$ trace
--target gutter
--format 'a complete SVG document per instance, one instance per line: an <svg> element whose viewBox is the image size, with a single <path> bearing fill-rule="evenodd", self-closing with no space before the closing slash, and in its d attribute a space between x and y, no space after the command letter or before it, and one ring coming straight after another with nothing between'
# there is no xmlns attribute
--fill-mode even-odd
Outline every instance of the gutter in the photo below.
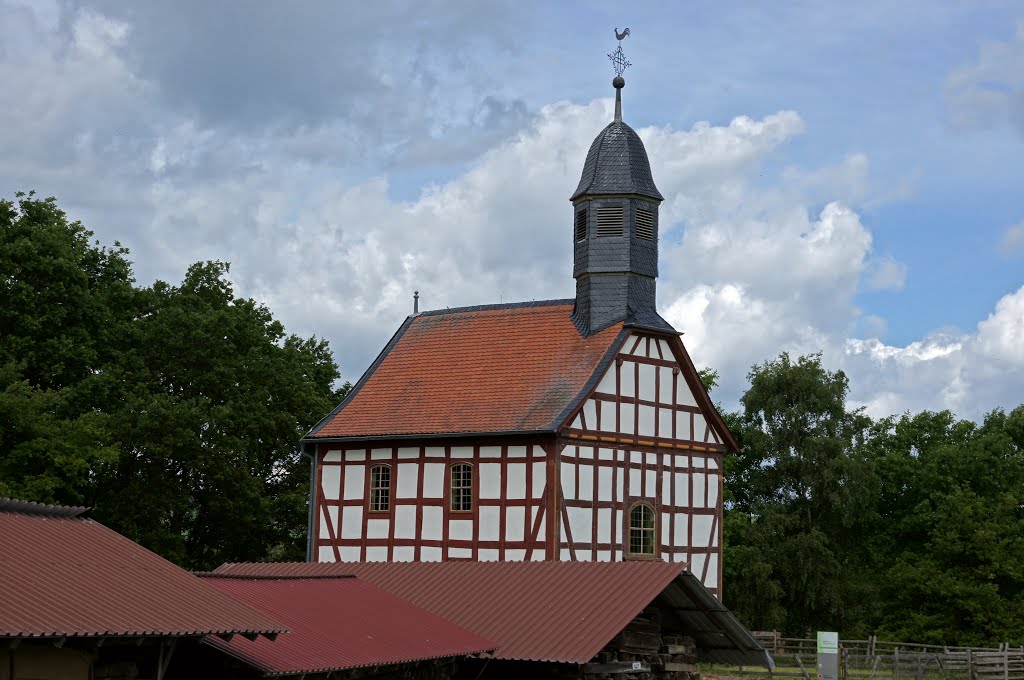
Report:
<svg viewBox="0 0 1024 680"><path fill-rule="evenodd" d="M468 438L519 436L556 435L558 431L551 429L538 429L536 430L511 430L438 433L381 434L357 436L327 437L306 436L301 441L302 445L321 443L336 443L405 440Z"/></svg>
<svg viewBox="0 0 1024 680"><path fill-rule="evenodd" d="M299 452L302 456L308 458L310 462L310 492L308 496L306 562L313 562L313 554L315 523L316 495L317 459L315 454L316 446L310 447L303 441ZM309 451L312 447L312 453Z"/></svg>

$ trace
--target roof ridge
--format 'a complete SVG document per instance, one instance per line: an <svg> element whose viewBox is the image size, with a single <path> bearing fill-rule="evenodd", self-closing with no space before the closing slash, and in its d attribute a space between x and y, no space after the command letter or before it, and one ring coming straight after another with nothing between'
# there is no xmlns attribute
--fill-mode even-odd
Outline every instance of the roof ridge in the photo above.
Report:
<svg viewBox="0 0 1024 680"><path fill-rule="evenodd" d="M28 501L6 497L0 497L0 512L11 512L21 514L68 518L75 518L92 509L86 506L67 506Z"/></svg>
<svg viewBox="0 0 1024 680"><path fill-rule="evenodd" d="M481 311L485 311L539 307L556 306L575 303L575 298L568 298L564 299L553 299L536 301L490 304L440 309L424 311L415 316L430 316L454 313L461 313Z"/></svg>
<svg viewBox="0 0 1024 680"><path fill-rule="evenodd" d="M200 578L213 578L243 580L318 580L341 579L353 579L357 578L354 574L346 573L329 574L331 573L275 575L242 572L194 571L193 575Z"/></svg>

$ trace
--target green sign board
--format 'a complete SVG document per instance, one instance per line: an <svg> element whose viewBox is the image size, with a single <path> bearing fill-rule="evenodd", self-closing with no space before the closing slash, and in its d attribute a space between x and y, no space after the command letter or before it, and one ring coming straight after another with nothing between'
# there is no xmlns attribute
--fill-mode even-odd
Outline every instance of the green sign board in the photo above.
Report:
<svg viewBox="0 0 1024 680"><path fill-rule="evenodd" d="M839 650L838 632L833 632L817 631L817 654L838 654Z"/></svg>

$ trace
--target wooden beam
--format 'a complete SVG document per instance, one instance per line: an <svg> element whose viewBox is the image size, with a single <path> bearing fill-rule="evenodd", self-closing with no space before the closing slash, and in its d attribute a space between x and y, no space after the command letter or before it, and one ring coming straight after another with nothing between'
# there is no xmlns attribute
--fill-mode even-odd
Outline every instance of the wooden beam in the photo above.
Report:
<svg viewBox="0 0 1024 680"><path fill-rule="evenodd" d="M625 674L648 673L651 671L649 663L641 661L625 662L597 663L588 663L583 666L583 672L586 674Z"/></svg>

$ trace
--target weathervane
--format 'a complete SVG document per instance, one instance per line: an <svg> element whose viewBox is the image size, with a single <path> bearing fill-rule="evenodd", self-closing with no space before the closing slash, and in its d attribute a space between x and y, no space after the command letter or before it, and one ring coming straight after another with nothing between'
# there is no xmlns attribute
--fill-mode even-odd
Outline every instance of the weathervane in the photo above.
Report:
<svg viewBox="0 0 1024 680"><path fill-rule="evenodd" d="M621 45L621 41L630 34L630 30L627 26L622 33L615 29L615 35L619 43L617 49L606 56L611 60L617 77L621 77L625 69L632 65L626 59Z"/></svg>

